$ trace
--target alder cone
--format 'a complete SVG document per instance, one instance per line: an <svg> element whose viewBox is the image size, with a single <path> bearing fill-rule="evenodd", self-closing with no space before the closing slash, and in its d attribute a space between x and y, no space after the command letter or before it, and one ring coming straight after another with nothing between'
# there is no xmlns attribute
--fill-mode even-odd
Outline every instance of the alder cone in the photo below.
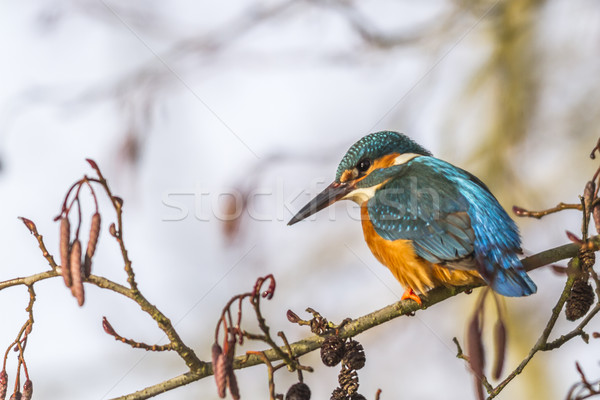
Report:
<svg viewBox="0 0 600 400"><path fill-rule="evenodd" d="M358 393L354 393L351 397L350 395L350 400L366 400L366 399L363 395Z"/></svg>
<svg viewBox="0 0 600 400"><path fill-rule="evenodd" d="M595 295L592 286L587 282L580 279L574 283L567 301L565 310L566 318L570 321L574 321L584 316L588 312L594 301Z"/></svg>
<svg viewBox="0 0 600 400"><path fill-rule="evenodd" d="M310 400L311 394L310 388L304 383L298 382L289 388L285 397L285 400Z"/></svg>
<svg viewBox="0 0 600 400"><path fill-rule="evenodd" d="M350 396L357 392L359 385L357 372L354 370L346 368L342 368L338 376L338 381L339 385L346 393L346 394Z"/></svg>
<svg viewBox="0 0 600 400"><path fill-rule="evenodd" d="M330 399L331 400L346 400L347 398L346 393L342 388L338 387L332 392Z"/></svg>
<svg viewBox="0 0 600 400"><path fill-rule="evenodd" d="M345 344L345 354L343 358L343 363L351 369L359 370L365 366L366 358L363 346L355 340L351 340Z"/></svg>
<svg viewBox="0 0 600 400"><path fill-rule="evenodd" d="M323 363L327 366L332 367L338 364L342 359L344 355L345 346L343 339L336 335L333 335L326 337L321 347L320 352L321 358Z"/></svg>

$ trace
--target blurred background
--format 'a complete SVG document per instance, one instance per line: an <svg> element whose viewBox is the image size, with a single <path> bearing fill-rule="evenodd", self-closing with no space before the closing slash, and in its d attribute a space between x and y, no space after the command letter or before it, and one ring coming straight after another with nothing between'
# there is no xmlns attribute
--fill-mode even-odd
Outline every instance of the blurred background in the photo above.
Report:
<svg viewBox="0 0 600 400"><path fill-rule="evenodd" d="M575 202L598 165L587 157L600 135L600 4L595 1L514 0L350 1L190 1L36 0L25 2L0 1L0 77L0 227L1 280L36 273L49 268L18 215L35 221L51 252L58 253L58 224L53 222L69 184L91 171L84 158L96 159L115 192L124 199L124 235L142 293L172 319L185 342L208 361L217 317L230 296L250 290L257 277L273 272L279 284L274 299L263 307L273 331L284 330L293 341L309 334L288 322L284 314L289 307L303 317L309 305L333 321L360 316L398 300L403 291L392 275L373 258L364 242L355 206L341 203L306 222L287 228L286 222L304 203L332 180L338 162L348 147L368 132L391 129L404 132L442 158L473 172L486 182L507 210L514 205L541 210L562 201ZM100 328L103 315L121 335L150 343L166 342L155 323L133 303L110 292L86 285L86 304L80 309L60 278L36 284L35 325L25 353L37 398L104 399L131 392L186 372L184 363L174 354L147 353L116 342ZM367 355L367 366L359 372L360 392L371 400L379 387L384 399L474 398L471 377L452 342L454 335L462 341L475 296L460 295L410 318L399 318L359 336ZM561 399L578 379L574 361L579 361L590 378L600 377L598 343L575 340L556 351L539 354L499 398ZM509 336L507 367L511 371L536 341L565 280L546 267L531 273L539 292L529 298L508 300ZM566 243L565 230L580 232L580 213L567 211L539 220L518 220L527 254ZM8 346L26 319L27 291L19 286L0 292L0 345ZM106 230L114 215L104 198L102 231L93 272L122 282L126 280L117 245ZM337 369L322 366L317 352L301 359L317 371L304 377L316 399L326 399L337 384ZM266 367L258 366L237 372L243 399L268 398ZM161 395L161 399L218 398L212 377ZM283 371L276 375L277 390L284 393L296 376ZM576 326L561 317L556 332L564 333ZM84 233L93 210L90 202L84 212ZM12 382L15 368L13 355L7 369ZM589 332L600 329L599 322L591 323Z"/></svg>

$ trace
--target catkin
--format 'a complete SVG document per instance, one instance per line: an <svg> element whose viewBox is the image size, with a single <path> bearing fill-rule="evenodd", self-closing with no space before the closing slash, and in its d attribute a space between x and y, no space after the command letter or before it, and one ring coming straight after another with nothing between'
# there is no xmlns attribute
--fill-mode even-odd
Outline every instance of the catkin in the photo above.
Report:
<svg viewBox="0 0 600 400"><path fill-rule="evenodd" d="M59 246L60 250L61 266L61 272L65 283L67 287L71 287L72 283L69 264L70 229L70 223L67 217L61 218L60 231L60 239Z"/></svg>
<svg viewBox="0 0 600 400"><path fill-rule="evenodd" d="M484 360L484 352L482 338L481 326L479 313L477 310L469 323L467 331L467 342L469 361L470 366L474 376L477 398L480 400L484 399L483 391L483 387L481 383L481 377L483 376Z"/></svg>
<svg viewBox="0 0 600 400"><path fill-rule="evenodd" d="M94 254L96 249L100 231L101 219L100 213L96 212L92 217L90 229L89 238L86 251L84 265L84 273L86 278L90 276L91 270L92 258Z"/></svg>
<svg viewBox="0 0 600 400"><path fill-rule="evenodd" d="M78 239L73 244L71 249L70 262L72 283L71 290L73 295L77 300L80 307L84 304L84 291L82 277L81 252L81 243Z"/></svg>
<svg viewBox="0 0 600 400"><path fill-rule="evenodd" d="M217 362L213 365L215 381L217 386L218 394L221 399L226 397L227 380L228 376L227 359L226 354L222 353L217 357Z"/></svg>
<svg viewBox="0 0 600 400"><path fill-rule="evenodd" d="M22 400L22 393L18 390L11 395L10 400Z"/></svg>
<svg viewBox="0 0 600 400"><path fill-rule="evenodd" d="M233 400L239 400L240 398L239 386L238 385L236 376L235 376L233 368L231 368L228 375L228 379L227 382L229 390Z"/></svg>
<svg viewBox="0 0 600 400"><path fill-rule="evenodd" d="M506 347L507 335L506 328L503 321L499 319L496 323L494 327L495 356L494 365L492 375L494 379L498 380L501 376L504 364L506 353Z"/></svg>
<svg viewBox="0 0 600 400"><path fill-rule="evenodd" d="M24 384L23 387L22 400L31 400L32 398L33 390L32 381L29 379L27 379Z"/></svg>
<svg viewBox="0 0 600 400"><path fill-rule="evenodd" d="M5 369L3 369L0 373L0 398L1 400L5 400L6 395L7 393L8 377L7 373Z"/></svg>
<svg viewBox="0 0 600 400"><path fill-rule="evenodd" d="M600 233L600 204L596 204L593 208L592 210L592 214L597 232Z"/></svg>

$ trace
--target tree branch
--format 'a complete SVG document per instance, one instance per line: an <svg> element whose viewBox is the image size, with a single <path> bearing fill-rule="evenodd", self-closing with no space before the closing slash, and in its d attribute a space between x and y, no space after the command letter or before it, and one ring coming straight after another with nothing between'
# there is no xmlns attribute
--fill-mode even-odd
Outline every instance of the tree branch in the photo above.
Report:
<svg viewBox="0 0 600 400"><path fill-rule="evenodd" d="M421 308L413 300L402 300L349 322L339 330L340 337L346 338L355 336L367 330L403 315L411 314L421 309L426 309L449 298L482 285L475 284L461 287L440 287L427 292ZM112 400L138 400L147 399L164 392L209 376L213 373L211 363L207 363L195 372L188 372L144 389L124 396L118 397ZM523 259L522 262L526 270L530 271L546 265L577 256L580 246L572 243L547 250ZM318 349L321 345L324 339L316 335L289 344L294 354L298 357ZM264 363L259 356L251 354L237 357L234 361L234 369L241 369ZM273 349L269 349L262 352L269 361L276 361L281 359L280 355ZM590 238L589 242L592 250L598 250L600 246L600 235ZM281 351L285 352L287 348L281 347Z"/></svg>
<svg viewBox="0 0 600 400"><path fill-rule="evenodd" d="M49 270L44 272L25 277L21 277L8 280L0 282L0 290L10 287L20 285L30 286L39 281L58 276L61 274L55 270Z"/></svg>

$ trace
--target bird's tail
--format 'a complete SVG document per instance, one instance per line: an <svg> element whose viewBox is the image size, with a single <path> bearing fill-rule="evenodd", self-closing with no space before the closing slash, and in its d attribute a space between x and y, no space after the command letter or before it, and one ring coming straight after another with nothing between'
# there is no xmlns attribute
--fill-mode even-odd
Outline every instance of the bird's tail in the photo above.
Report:
<svg viewBox="0 0 600 400"><path fill-rule="evenodd" d="M537 288L535 284L527 274L521 262L515 253L509 253L497 254L499 250L492 250L483 257L479 264L482 268L481 274L483 278L494 291L504 296L517 297L530 295L536 292Z"/></svg>

